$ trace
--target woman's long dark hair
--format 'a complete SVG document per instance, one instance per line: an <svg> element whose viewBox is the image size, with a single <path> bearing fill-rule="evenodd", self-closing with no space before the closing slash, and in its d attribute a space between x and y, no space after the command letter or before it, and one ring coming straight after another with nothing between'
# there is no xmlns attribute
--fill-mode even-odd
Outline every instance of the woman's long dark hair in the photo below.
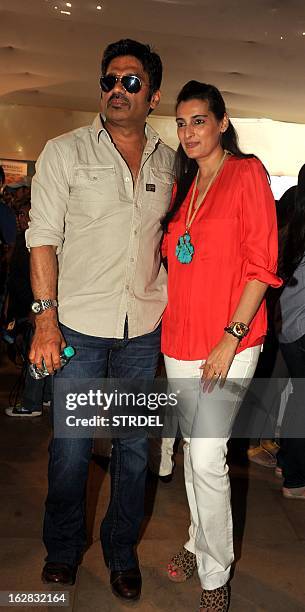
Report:
<svg viewBox="0 0 305 612"><path fill-rule="evenodd" d="M282 242L279 246L279 267L278 274L287 282L291 279L296 269L300 263L305 253L305 163L299 171L297 188L294 190L290 189L289 194L292 199L290 205L291 215L286 234Z"/></svg>
<svg viewBox="0 0 305 612"><path fill-rule="evenodd" d="M162 227L167 233L169 223L174 217L185 199L196 174L198 170L198 165L196 161L188 158L180 144L177 150L175 161L175 170L177 186L177 192L173 203L170 209L162 221ZM193 80L185 84L178 95L176 105L176 110L181 102L196 99L208 102L209 109L215 116L218 121L222 120L226 112L225 104L222 96L220 92L215 86ZM256 157L252 154L245 154L239 149L237 133L230 120L227 130L221 135L221 146L239 158L247 158Z"/></svg>

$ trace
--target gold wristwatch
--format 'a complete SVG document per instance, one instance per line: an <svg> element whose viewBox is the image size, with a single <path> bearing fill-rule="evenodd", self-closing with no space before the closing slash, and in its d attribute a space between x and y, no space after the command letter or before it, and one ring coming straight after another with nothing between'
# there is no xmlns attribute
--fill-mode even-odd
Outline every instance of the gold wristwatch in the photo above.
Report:
<svg viewBox="0 0 305 612"><path fill-rule="evenodd" d="M231 334L239 340L243 339L248 333L249 331L249 325L248 327L245 323L239 322L230 322L229 325L224 328L224 331Z"/></svg>

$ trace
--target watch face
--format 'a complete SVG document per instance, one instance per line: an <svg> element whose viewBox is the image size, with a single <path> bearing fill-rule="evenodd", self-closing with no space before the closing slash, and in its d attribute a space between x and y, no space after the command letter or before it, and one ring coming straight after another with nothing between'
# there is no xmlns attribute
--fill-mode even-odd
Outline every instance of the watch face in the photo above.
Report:
<svg viewBox="0 0 305 612"><path fill-rule="evenodd" d="M33 302L31 307L32 311L36 314L39 314L41 311L41 306L40 302L36 301L34 302Z"/></svg>
<svg viewBox="0 0 305 612"><path fill-rule="evenodd" d="M242 330L240 325L239 324L235 324L237 325L234 325L233 329L235 334L239 336L243 335L242 334Z"/></svg>
<svg viewBox="0 0 305 612"><path fill-rule="evenodd" d="M236 335L242 338L247 332L247 327L244 325L240 323L237 323L233 328Z"/></svg>

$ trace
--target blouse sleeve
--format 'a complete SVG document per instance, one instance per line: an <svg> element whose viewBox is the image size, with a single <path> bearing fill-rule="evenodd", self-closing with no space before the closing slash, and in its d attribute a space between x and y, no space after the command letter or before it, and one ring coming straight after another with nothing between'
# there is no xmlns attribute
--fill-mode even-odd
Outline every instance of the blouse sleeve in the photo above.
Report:
<svg viewBox="0 0 305 612"><path fill-rule="evenodd" d="M254 158L244 159L242 171L242 228L242 238L244 254L246 261L246 281L258 280L276 288L282 286L282 280L276 275L278 252L278 240L275 202L267 178L266 173L260 161Z"/></svg>
<svg viewBox="0 0 305 612"><path fill-rule="evenodd" d="M162 240L161 249L162 258L166 258L167 257L168 243L168 234L164 232ZM177 186L175 183L172 190L171 198L170 202L169 209L170 210L173 204L177 190Z"/></svg>

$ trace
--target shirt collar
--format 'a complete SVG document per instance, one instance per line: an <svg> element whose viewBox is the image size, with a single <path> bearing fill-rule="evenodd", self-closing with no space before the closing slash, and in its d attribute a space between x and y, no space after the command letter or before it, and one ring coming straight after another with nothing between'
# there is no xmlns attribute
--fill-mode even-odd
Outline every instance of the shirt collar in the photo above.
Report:
<svg viewBox="0 0 305 612"><path fill-rule="evenodd" d="M99 141L101 134L105 135L109 140L112 140L107 130L104 125L104 118L101 113L95 116L92 127L96 135L97 141ZM150 125L146 123L145 126L145 133L147 140L146 149L150 149L153 150L156 146L160 139L158 134Z"/></svg>

